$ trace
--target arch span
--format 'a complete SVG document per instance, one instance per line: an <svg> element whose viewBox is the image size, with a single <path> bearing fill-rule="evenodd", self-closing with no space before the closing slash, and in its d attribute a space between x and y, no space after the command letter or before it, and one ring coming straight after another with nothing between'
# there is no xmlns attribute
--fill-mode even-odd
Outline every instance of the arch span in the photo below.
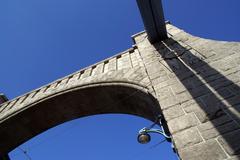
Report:
<svg viewBox="0 0 240 160"><path fill-rule="evenodd" d="M149 93L147 89L142 86L128 83L99 83L86 86L82 86L66 90L48 97L32 104L26 107L22 110L11 115L0 124L0 153L3 154L7 153L31 138L55 126L70 120L86 116L109 113L119 113L136 115L153 121L160 112L160 108L156 99Z"/></svg>

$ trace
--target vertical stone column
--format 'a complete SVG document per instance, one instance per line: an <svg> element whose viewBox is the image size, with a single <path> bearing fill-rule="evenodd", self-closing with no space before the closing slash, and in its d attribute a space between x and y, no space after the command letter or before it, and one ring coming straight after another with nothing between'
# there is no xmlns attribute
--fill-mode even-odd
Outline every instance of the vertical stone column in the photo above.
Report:
<svg viewBox="0 0 240 160"><path fill-rule="evenodd" d="M171 133L175 147L181 159L186 160L238 160L240 157L240 116L239 112L240 96L240 43L236 42L223 42L204 39L190 35L174 26L167 23L169 39L153 44L149 43L146 33L141 33L133 37L142 58L156 97L159 102L162 112L167 122L168 127Z"/></svg>

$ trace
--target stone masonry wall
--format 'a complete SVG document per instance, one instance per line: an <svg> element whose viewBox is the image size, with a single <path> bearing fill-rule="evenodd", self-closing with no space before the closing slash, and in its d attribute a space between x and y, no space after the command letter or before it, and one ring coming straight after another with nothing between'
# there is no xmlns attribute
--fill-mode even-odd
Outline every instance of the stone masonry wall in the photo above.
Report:
<svg viewBox="0 0 240 160"><path fill-rule="evenodd" d="M240 160L240 52L240 43L234 42L223 42L204 39L190 35L182 30L177 28L170 24L167 24L169 39L152 45L148 40L145 32L142 32L132 37L135 43L134 47L124 52L55 81L0 105L0 154L5 154L15 144L8 144L7 137L12 139L15 138L20 141L18 135L19 132L14 130L22 126L6 126L2 127L5 121L11 121L18 113L23 112L29 107L34 107L35 104L55 95L58 95L80 86L89 86L95 84L104 85L104 83L127 83L140 86L157 99L161 109L167 122L168 127L172 135L173 142L181 159L186 160ZM31 119L24 117L23 123L30 123Z"/></svg>
<svg viewBox="0 0 240 160"><path fill-rule="evenodd" d="M141 33L133 37L134 40L142 57L161 108L165 117L175 145L181 159L186 160L235 160L240 159L240 79L240 43L234 42L222 42L195 37L177 28L170 24L167 24L168 33L170 38L162 42L152 45L148 42L146 33Z"/></svg>
<svg viewBox="0 0 240 160"><path fill-rule="evenodd" d="M147 76L142 60L138 51L132 48L110 58L83 69L65 77L57 80L23 95L17 97L12 100L0 105L0 121L9 115L22 109L31 104L55 94L79 86L86 86L92 84L112 82L123 82L137 84L141 86L148 87L152 91L149 79Z"/></svg>

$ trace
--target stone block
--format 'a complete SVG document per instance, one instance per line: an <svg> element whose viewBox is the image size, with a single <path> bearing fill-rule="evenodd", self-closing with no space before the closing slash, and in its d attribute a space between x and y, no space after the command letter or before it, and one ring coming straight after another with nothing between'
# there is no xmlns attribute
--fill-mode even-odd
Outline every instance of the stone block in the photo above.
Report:
<svg viewBox="0 0 240 160"><path fill-rule="evenodd" d="M222 160L227 158L227 156L219 145L215 140L210 140L203 143L197 144L199 145L193 145L195 146L184 148L186 149L179 150L179 153L180 157L184 160Z"/></svg>
<svg viewBox="0 0 240 160"><path fill-rule="evenodd" d="M186 42L193 39L190 37L189 36L189 35L184 32L181 32L179 33L173 37L172 37L175 41L182 42Z"/></svg>
<svg viewBox="0 0 240 160"><path fill-rule="evenodd" d="M156 79L157 83L156 81L156 83L154 82L155 78L153 81L152 79L153 86L157 89L172 85L176 83L177 83L177 78L176 77L172 78L171 78L168 76L164 77L159 77L159 80Z"/></svg>
<svg viewBox="0 0 240 160"><path fill-rule="evenodd" d="M225 109L225 110L231 117L233 119L240 124L240 105L236 105L231 107Z"/></svg>
<svg viewBox="0 0 240 160"><path fill-rule="evenodd" d="M161 84L161 83L169 80L169 77L167 75L163 76L155 74L155 75L150 76L149 74L150 79L151 77L152 84L153 86L164 87L168 85L168 84L165 83ZM153 79L154 78L156 79Z"/></svg>
<svg viewBox="0 0 240 160"><path fill-rule="evenodd" d="M173 91L174 91L175 94L178 94L183 92L187 90L186 89L184 85L179 82L179 83L174 84L171 86Z"/></svg>
<svg viewBox="0 0 240 160"><path fill-rule="evenodd" d="M170 87L166 87L162 88L156 88L158 89L155 88L156 93L159 100L162 100L167 98L170 97L174 96L174 95Z"/></svg>
<svg viewBox="0 0 240 160"><path fill-rule="evenodd" d="M240 82L239 84L233 84L227 87L232 93L236 95L240 95L240 89L239 91L240 86ZM239 79L240 79L240 78L239 77Z"/></svg>
<svg viewBox="0 0 240 160"><path fill-rule="evenodd" d="M107 62L109 63L105 63L104 72L106 73L110 71L115 71L117 68L117 59L116 58L112 58Z"/></svg>
<svg viewBox="0 0 240 160"><path fill-rule="evenodd" d="M203 140L198 132L197 128L195 127L196 128L191 128L187 129L175 134L173 134L173 137L175 144L177 148L182 149L186 147L192 146L199 143L203 141Z"/></svg>
<svg viewBox="0 0 240 160"><path fill-rule="evenodd" d="M169 70L174 73L177 74L183 73L187 71L186 67L184 66L182 62L175 58L173 59L169 59L165 60L168 65Z"/></svg>
<svg viewBox="0 0 240 160"><path fill-rule="evenodd" d="M224 116L219 118L205 123L198 126L198 128L201 134L205 140L210 140L208 139L214 138L220 135L233 131L237 129L240 129L236 122L232 121L230 117L228 116Z"/></svg>
<svg viewBox="0 0 240 160"><path fill-rule="evenodd" d="M192 97L197 98L201 96L205 96L203 95L207 94L211 92L202 82L202 85L198 86L195 86L193 89L189 90L189 94L190 93ZM194 84L194 81L193 82Z"/></svg>
<svg viewBox="0 0 240 160"><path fill-rule="evenodd" d="M196 117L195 118L194 114L188 114L183 116L182 116L169 121L168 122L168 126L171 133L173 134L181 131L195 126L198 124Z"/></svg>
<svg viewBox="0 0 240 160"><path fill-rule="evenodd" d="M204 123L210 120L212 120L220 117L226 115L226 113L222 110L220 109L213 113L211 112L205 112L207 111L200 108L199 108L194 111L196 115L200 122Z"/></svg>
<svg viewBox="0 0 240 160"><path fill-rule="evenodd" d="M160 101L159 100L160 106L163 108L161 109L166 109L178 104L179 104L178 99L174 96L170 96L172 97L169 97Z"/></svg>
<svg viewBox="0 0 240 160"><path fill-rule="evenodd" d="M180 44L179 42L174 41L174 43L169 47L176 52L178 56L180 56L184 54L185 54L185 52L189 50L190 48L191 50L191 47L187 45L184 45L184 43Z"/></svg>
<svg viewBox="0 0 240 160"><path fill-rule="evenodd" d="M185 111L185 108L187 108L197 103L196 102L197 99L193 99L188 101L187 101L181 104L181 106ZM188 111L188 113L189 113L189 112Z"/></svg>
<svg viewBox="0 0 240 160"><path fill-rule="evenodd" d="M229 103L231 106L235 106L240 104L240 95L235 95L235 96L225 99L225 101Z"/></svg>
<svg viewBox="0 0 240 160"><path fill-rule="evenodd" d="M102 73L103 71L104 63L102 63L98 64L94 69L93 68L92 75L97 75Z"/></svg>
<svg viewBox="0 0 240 160"><path fill-rule="evenodd" d="M236 155L238 156L234 156L227 159L228 160L240 160L240 155Z"/></svg>
<svg viewBox="0 0 240 160"><path fill-rule="evenodd" d="M153 55L149 56L149 55L145 57L143 57L143 62L144 64L147 68L155 65L156 68L156 66L156 64L159 63L159 60L157 56ZM157 67L158 69L160 66Z"/></svg>
<svg viewBox="0 0 240 160"><path fill-rule="evenodd" d="M164 116L167 122L168 121L170 120L181 116L184 115L184 112L180 105L175 105L177 106L174 106L168 109L164 110L163 111Z"/></svg>
<svg viewBox="0 0 240 160"><path fill-rule="evenodd" d="M155 72L149 71L152 69L150 68L146 68L147 70L147 72L151 80L153 80L160 77L166 77L167 76L167 72L163 69L160 68L155 70Z"/></svg>
<svg viewBox="0 0 240 160"><path fill-rule="evenodd" d="M205 65L197 69L199 74L202 75L200 76L206 78L210 76L219 74L219 72L213 69L209 66L207 65Z"/></svg>
<svg viewBox="0 0 240 160"><path fill-rule="evenodd" d="M194 68L202 66L206 63L203 62L204 57L200 54L199 53L192 49L192 50L185 51L184 54L181 55L181 58L189 67Z"/></svg>
<svg viewBox="0 0 240 160"><path fill-rule="evenodd" d="M216 91L221 97L220 99L223 100L221 99L226 99L234 96L235 94L228 89L228 87L224 87Z"/></svg>
<svg viewBox="0 0 240 160"><path fill-rule="evenodd" d="M223 135L218 138L219 143L220 143L229 155L239 155L240 153L240 130L235 130L237 131L234 131L230 133Z"/></svg>
<svg viewBox="0 0 240 160"><path fill-rule="evenodd" d="M208 84L216 90L223 87L228 86L232 84L232 81L230 81L227 79L225 78L227 77L221 77L223 78L219 78L213 81L209 82L210 83Z"/></svg>
<svg viewBox="0 0 240 160"><path fill-rule="evenodd" d="M160 101L160 105L164 108L168 108L177 104L181 104L192 99L190 95L188 94L190 93L184 92L182 93L181 93L177 95L166 98Z"/></svg>
<svg viewBox="0 0 240 160"><path fill-rule="evenodd" d="M201 111L201 107L200 107L202 104L203 103L198 101L196 102L195 100L192 100L185 102L181 104L181 105L186 113L189 113L194 112L195 114L200 111L201 112L204 112L202 111Z"/></svg>
<svg viewBox="0 0 240 160"><path fill-rule="evenodd" d="M239 66L234 68L233 68L223 73L224 74L228 75L225 77L231 82L236 83L240 82L240 67Z"/></svg>
<svg viewBox="0 0 240 160"><path fill-rule="evenodd" d="M81 78L85 78L90 76L92 71L92 68L87 68L84 72L82 76L81 74Z"/></svg>
<svg viewBox="0 0 240 160"><path fill-rule="evenodd" d="M183 32L184 31L177 28L172 28L168 30L168 34L169 33L174 36L178 34Z"/></svg>
<svg viewBox="0 0 240 160"><path fill-rule="evenodd" d="M175 95L178 101L176 101L180 104L181 104L192 99L191 95L187 92L185 92Z"/></svg>
<svg viewBox="0 0 240 160"><path fill-rule="evenodd" d="M216 95L212 94L209 94L200 98L203 103L203 106L201 103L199 106L201 110L199 110L196 114L201 121L202 122L206 122L208 120L212 120L222 116L223 115L225 115L225 113L222 109L223 104L222 103Z"/></svg>

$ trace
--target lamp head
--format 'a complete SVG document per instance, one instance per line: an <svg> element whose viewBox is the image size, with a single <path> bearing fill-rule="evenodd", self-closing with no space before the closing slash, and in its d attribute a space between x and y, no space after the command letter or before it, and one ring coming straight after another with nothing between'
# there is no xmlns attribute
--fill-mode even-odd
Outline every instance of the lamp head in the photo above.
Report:
<svg viewBox="0 0 240 160"><path fill-rule="evenodd" d="M137 138L138 142L142 144L145 144L150 142L151 138L149 134L145 132L142 132L141 134L140 132Z"/></svg>

